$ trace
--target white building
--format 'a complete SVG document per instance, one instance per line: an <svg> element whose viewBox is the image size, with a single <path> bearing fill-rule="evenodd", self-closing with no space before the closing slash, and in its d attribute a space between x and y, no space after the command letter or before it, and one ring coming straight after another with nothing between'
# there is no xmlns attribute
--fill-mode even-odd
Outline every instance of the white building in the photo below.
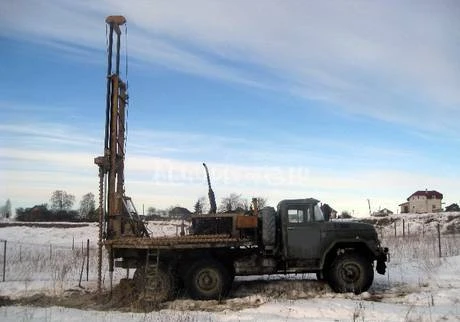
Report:
<svg viewBox="0 0 460 322"><path fill-rule="evenodd" d="M422 213L435 212L442 211L442 203L443 195L435 190L430 191L426 190L424 191L417 191L407 198L407 202L403 203L399 205L401 208L400 213Z"/></svg>

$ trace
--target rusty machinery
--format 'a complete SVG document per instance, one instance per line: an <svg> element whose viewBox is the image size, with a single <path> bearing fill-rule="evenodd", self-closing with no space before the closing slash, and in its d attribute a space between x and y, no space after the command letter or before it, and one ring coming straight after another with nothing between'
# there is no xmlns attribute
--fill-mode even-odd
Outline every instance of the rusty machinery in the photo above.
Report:
<svg viewBox="0 0 460 322"><path fill-rule="evenodd" d="M95 158L94 162L99 168L99 237L98 260L98 288L100 292L101 286L102 249L105 240L116 239L122 237L141 237L148 236L144 223L140 219L130 198L125 196L124 177L126 108L128 103L127 85L120 77L120 66L121 26L125 25L126 19L122 16L110 16L105 19L108 26L108 42L107 55L108 61L107 78L106 111L104 155ZM108 247L109 255L109 270L112 277L114 259L110 247Z"/></svg>

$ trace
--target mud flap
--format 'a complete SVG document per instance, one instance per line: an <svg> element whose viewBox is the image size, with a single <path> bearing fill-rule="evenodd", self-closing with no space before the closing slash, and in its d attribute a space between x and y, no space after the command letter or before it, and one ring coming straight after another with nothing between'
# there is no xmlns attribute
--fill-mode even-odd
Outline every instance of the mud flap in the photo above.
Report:
<svg viewBox="0 0 460 322"><path fill-rule="evenodd" d="M385 261L382 260L378 260L377 263L376 269L377 273L378 273L382 275L384 275L386 271L386 266Z"/></svg>

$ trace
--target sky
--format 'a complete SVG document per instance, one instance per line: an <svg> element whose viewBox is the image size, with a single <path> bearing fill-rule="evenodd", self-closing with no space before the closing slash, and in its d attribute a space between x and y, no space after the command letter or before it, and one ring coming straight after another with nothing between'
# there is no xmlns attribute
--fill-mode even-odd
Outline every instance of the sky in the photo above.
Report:
<svg viewBox="0 0 460 322"><path fill-rule="evenodd" d="M217 201L233 192L247 199L261 195L274 207L282 199L313 197L327 203L340 212L345 210L357 216L367 216L369 199L372 211L385 208L395 211L416 190L436 190L444 194L445 205L459 201L459 178L460 136L457 125L460 114L460 4L456 1L304 1L297 0L211 1L137 1L3 0L0 21L0 201L10 198L14 207L28 207L48 201L53 190L65 190L80 199L87 192L98 193L98 169L92 160L103 153L107 61L105 16L123 14L128 22L122 29L122 78L128 82L130 99L127 120L126 193L132 197L138 209L151 207L162 208L179 205L192 209L196 199L207 195L207 184L202 162L207 163Z"/></svg>

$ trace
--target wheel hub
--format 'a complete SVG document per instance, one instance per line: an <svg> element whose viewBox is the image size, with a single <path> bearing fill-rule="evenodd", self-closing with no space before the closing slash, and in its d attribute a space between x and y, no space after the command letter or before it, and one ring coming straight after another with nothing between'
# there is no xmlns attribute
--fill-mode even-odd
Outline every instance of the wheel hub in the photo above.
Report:
<svg viewBox="0 0 460 322"><path fill-rule="evenodd" d="M350 263L350 264L343 265L341 272L341 273L343 280L349 283L350 283L354 282L358 280L360 276L360 271L359 267Z"/></svg>
<svg viewBox="0 0 460 322"><path fill-rule="evenodd" d="M200 288L204 290L209 290L207 291L214 289L217 285L217 281L218 279L215 273L215 272L207 270L208 271L203 271L198 277L198 284Z"/></svg>

